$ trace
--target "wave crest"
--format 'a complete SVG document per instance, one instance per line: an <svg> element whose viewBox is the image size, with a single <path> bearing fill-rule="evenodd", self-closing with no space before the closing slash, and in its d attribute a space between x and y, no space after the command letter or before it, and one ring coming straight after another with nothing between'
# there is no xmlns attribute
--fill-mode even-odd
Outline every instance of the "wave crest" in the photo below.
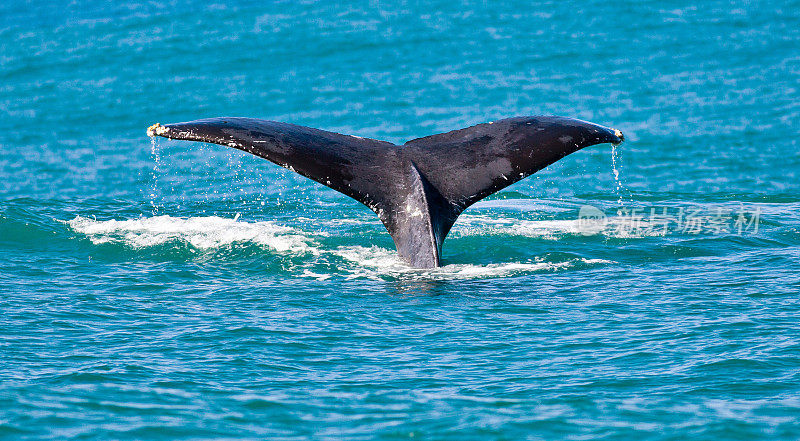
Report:
<svg viewBox="0 0 800 441"><path fill-rule="evenodd" d="M206 250L239 243L253 243L283 253L313 253L318 249L312 245L313 240L294 228L278 225L270 221L250 222L243 222L239 220L214 216L182 218L165 215L131 220L110 220L100 221L90 218L79 216L66 222L74 231L86 235L94 244L111 243L120 243L135 248L145 248L177 241L186 243L197 249Z"/></svg>

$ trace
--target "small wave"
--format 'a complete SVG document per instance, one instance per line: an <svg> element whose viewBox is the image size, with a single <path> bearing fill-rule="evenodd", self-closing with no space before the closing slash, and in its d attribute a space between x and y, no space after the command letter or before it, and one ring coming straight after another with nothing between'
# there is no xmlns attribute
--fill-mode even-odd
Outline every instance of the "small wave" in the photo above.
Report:
<svg viewBox="0 0 800 441"><path fill-rule="evenodd" d="M294 228L277 225L269 221L255 222L247 222L214 216L181 218L165 215L131 220L110 220L100 221L90 218L79 216L66 223L75 231L85 235L95 244L120 243L135 248L145 248L176 241L185 242L197 249L206 250L243 242L250 242L283 253L316 253L318 249L313 244L313 240Z"/></svg>

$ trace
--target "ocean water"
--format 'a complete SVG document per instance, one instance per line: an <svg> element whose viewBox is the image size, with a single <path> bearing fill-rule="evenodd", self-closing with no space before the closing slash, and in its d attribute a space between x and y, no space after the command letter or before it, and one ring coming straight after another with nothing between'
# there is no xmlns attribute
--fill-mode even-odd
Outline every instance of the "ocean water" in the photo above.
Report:
<svg viewBox="0 0 800 441"><path fill-rule="evenodd" d="M12 0L0 4L0 438L7 439L796 439L800 438L800 175L800 2L617 2L300 2L51 2ZM148 139L147 126L217 116L246 116L282 121L395 142L511 116L555 113L622 129L627 143L589 147L471 207L462 215L444 245L442 269L412 270L397 259L391 239L373 213L353 200L256 157L215 145Z"/></svg>

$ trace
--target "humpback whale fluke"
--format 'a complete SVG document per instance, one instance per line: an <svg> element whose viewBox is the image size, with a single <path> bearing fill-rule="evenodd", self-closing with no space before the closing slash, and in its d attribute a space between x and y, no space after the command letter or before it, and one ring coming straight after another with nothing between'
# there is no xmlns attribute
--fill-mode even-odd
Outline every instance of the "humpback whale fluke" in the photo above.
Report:
<svg viewBox="0 0 800 441"><path fill-rule="evenodd" d="M609 142L617 145L625 139L620 131L576 119L551 116L531 116L510 118L412 140L402 145L371 139L345 135L286 123L246 118L216 118L166 125L156 124L147 129L148 135L226 145L262 157L349 196L366 205L376 213L393 238L400 257L414 267L428 268L439 266L442 242L462 211L477 201L526 177L569 154L588 146Z"/></svg>

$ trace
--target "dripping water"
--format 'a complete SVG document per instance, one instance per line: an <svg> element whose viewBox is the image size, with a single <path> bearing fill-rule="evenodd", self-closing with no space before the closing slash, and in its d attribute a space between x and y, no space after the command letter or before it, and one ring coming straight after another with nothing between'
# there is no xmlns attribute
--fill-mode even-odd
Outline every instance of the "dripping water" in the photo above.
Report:
<svg viewBox="0 0 800 441"><path fill-rule="evenodd" d="M623 204L624 195L627 191L623 185L620 177L621 159L617 144L611 144L611 158L612 172L615 183L615 188L614 190L618 198L616 203L621 207ZM631 200L630 195L628 195L629 203Z"/></svg>
<svg viewBox="0 0 800 441"><path fill-rule="evenodd" d="M159 208L156 202L156 195L158 187L158 177L160 173L161 158L160 149L155 137L151 136L151 157L153 158L154 164L151 174L150 203L153 216L158 214Z"/></svg>

